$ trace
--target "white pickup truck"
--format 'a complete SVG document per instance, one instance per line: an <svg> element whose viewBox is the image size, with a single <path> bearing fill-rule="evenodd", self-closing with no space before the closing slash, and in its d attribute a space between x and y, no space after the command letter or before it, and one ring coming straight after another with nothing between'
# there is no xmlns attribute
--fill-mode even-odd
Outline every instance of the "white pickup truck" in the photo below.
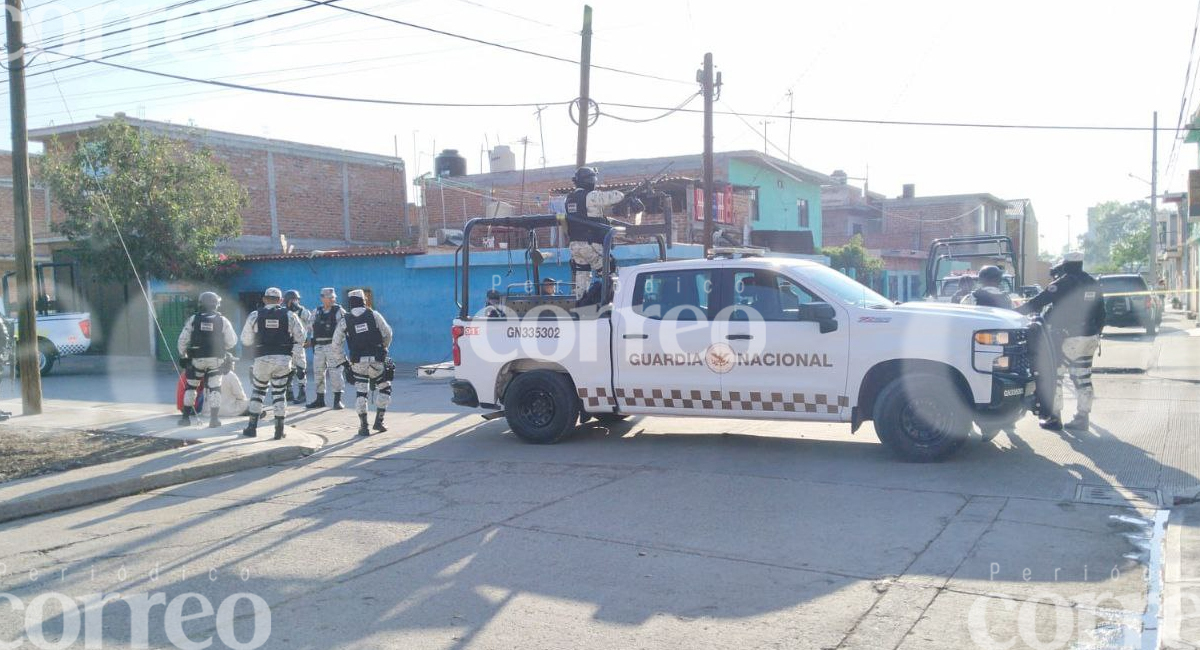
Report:
<svg viewBox="0 0 1200 650"><path fill-rule="evenodd" d="M38 263L34 269L38 292L35 303L38 340L38 360L40 374L46 375L50 373L58 359L65 356L87 353L91 345L91 321L89 312L73 311L64 297L72 294L72 288L76 286L74 263ZM1 278L3 302L0 306L0 317L4 318L11 335L19 337L16 318L16 297L15 286L10 292L10 280L16 274L9 272Z"/></svg>
<svg viewBox="0 0 1200 650"><path fill-rule="evenodd" d="M510 295L501 308L470 310L465 280L459 316L452 325L454 374L453 403L502 411L516 436L533 443L554 443L570 432L581 419L617 420L633 414L775 419L850 423L852 431L871 419L881 441L901 458L918 462L945 459L967 439L975 421L987 436L1023 416L1034 394L1027 342L1027 320L1012 311L925 302L898 305L844 275L818 263L788 258L733 257L643 264L621 269L609 304L579 309L571 296Z"/></svg>

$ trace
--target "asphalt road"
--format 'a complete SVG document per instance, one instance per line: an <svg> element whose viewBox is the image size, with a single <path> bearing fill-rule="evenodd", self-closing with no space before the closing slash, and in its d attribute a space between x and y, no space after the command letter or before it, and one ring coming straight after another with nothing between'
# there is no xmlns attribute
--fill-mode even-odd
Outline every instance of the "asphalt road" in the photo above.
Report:
<svg viewBox="0 0 1200 650"><path fill-rule="evenodd" d="M847 426L673 418L639 418L608 428L592 425L558 446L522 445L498 422L450 405L445 383L400 381L387 433L358 441L352 411L298 414L292 422L329 438L329 447L303 462L221 477L83 509L0 526L0 590L31 604L39 595L160 594L173 603L190 591L202 595L213 611L172 629L170 607L151 608L145 632L151 645L179 643L177 632L222 648L222 633L247 643L266 623L238 593L254 594L270 611L265 648L475 648L754 647L807 648L1140 647L1154 502L1200 484L1200 446L1194 435L1200 400L1193 383L1146 373L1098 375L1094 426L1088 433L1044 432L1031 417L990 443L975 441L945 464L911 466L888 458L868 425L851 437ZM119 378L70 373L46 378L47 395L68 395L101 383L114 394L154 395L148 377L121 370ZM138 610L118 603L107 606L96 630L106 648L136 645ZM1105 346L1160 354L1168 337L1189 337L1171 324L1157 340L1112 338ZM0 603L0 641L23 635L20 621ZM47 635L72 623L51 597ZM191 598L178 612L204 614L199 598ZM1171 367L1188 364L1200 378L1200 363L1173 355Z"/></svg>

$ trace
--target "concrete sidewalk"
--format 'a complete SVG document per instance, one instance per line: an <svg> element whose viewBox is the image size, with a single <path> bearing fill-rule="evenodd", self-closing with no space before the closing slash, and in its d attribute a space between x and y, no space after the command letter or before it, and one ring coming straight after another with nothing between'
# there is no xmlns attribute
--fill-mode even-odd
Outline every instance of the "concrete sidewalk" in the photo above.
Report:
<svg viewBox="0 0 1200 650"><path fill-rule="evenodd" d="M32 478L0 483L0 522L76 507L227 473L281 463L310 455L326 443L324 437L289 426L285 440L274 441L270 427L260 430L259 438L246 438L239 435L246 418L225 418L225 426L214 429L199 426L178 427L178 414L171 406L160 404L124 404L67 400L45 401L43 415L19 416L0 424L0 436L6 427L35 427L66 430L85 430L186 440L193 443L181 448ZM0 409L20 413L20 403L15 400L0 401Z"/></svg>
<svg viewBox="0 0 1200 650"><path fill-rule="evenodd" d="M1172 509L1166 536L1162 641L1162 647L1170 650L1200 648L1200 501L1178 506ZM1194 497L1200 500L1200 490Z"/></svg>

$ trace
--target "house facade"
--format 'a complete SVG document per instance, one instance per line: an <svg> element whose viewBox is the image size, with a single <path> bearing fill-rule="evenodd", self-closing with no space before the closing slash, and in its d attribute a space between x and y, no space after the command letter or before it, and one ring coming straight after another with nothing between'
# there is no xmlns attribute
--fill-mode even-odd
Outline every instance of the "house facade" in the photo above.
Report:
<svg viewBox="0 0 1200 650"><path fill-rule="evenodd" d="M829 176L751 150L714 153L714 225L716 244L758 243L762 236L805 241L807 250L791 250L797 253L811 253L822 245L821 185L829 182ZM454 176L428 176L420 179L424 201L421 218L429 237L437 240L437 232L460 230L471 217L552 212L571 188L574 165L522 170L509 169L481 174ZM647 178L663 177L657 188L671 197L673 240L688 243L701 243L703 236L702 156L686 155L588 163L598 168L602 188L629 190ZM661 206L651 206L645 218L652 223L663 218Z"/></svg>

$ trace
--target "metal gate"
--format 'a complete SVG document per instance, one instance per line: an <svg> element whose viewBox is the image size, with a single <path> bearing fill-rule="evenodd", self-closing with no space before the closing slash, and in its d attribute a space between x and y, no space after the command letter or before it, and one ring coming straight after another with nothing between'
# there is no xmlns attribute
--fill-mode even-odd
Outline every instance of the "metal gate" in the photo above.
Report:
<svg viewBox="0 0 1200 650"><path fill-rule="evenodd" d="M170 361L177 356L176 345L184 324L188 318L197 311L198 306L195 298L189 294L181 293L159 293L154 295L155 312L162 335L156 330L152 331L155 341L156 358L160 361Z"/></svg>

